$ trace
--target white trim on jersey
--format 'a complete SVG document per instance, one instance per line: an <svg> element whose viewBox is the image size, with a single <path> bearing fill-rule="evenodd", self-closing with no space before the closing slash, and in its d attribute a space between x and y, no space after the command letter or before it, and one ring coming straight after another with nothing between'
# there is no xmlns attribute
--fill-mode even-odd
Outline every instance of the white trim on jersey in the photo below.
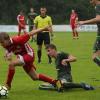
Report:
<svg viewBox="0 0 100 100"><path fill-rule="evenodd" d="M17 55L19 60L25 65L24 59L23 56L19 55Z"/></svg>
<svg viewBox="0 0 100 100"><path fill-rule="evenodd" d="M34 51L33 53L33 49L28 45L30 44L27 43L24 45L26 50L29 55L33 57Z"/></svg>
<svg viewBox="0 0 100 100"><path fill-rule="evenodd" d="M17 20L19 23L19 19L20 15L17 16Z"/></svg>
<svg viewBox="0 0 100 100"><path fill-rule="evenodd" d="M13 42L12 38L11 37L10 40L12 44Z"/></svg>

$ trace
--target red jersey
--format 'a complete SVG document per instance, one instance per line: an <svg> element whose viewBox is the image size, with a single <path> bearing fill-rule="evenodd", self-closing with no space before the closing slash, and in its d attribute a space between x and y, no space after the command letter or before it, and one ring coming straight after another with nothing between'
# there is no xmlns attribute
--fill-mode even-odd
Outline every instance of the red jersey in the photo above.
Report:
<svg viewBox="0 0 100 100"><path fill-rule="evenodd" d="M25 22L25 17L22 15L18 15L17 17L17 21L21 23L23 25L27 24Z"/></svg>
<svg viewBox="0 0 100 100"><path fill-rule="evenodd" d="M70 17L70 24L75 24L75 21L77 17L78 17L76 13L72 13Z"/></svg>
<svg viewBox="0 0 100 100"><path fill-rule="evenodd" d="M27 42L30 38L31 37L27 34L23 34L25 35L17 36L10 38L11 42L11 45L3 48L6 48L9 53L12 52L16 55L22 55L23 57L24 54L28 54L33 57L34 51L33 50Z"/></svg>

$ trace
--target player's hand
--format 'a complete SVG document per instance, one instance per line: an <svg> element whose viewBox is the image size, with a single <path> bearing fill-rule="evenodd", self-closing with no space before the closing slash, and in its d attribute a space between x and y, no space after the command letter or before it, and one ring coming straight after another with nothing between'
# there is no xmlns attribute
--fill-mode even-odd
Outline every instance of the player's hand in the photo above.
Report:
<svg viewBox="0 0 100 100"><path fill-rule="evenodd" d="M12 61L12 53L8 53L6 52L4 56L5 60L10 61Z"/></svg>
<svg viewBox="0 0 100 100"><path fill-rule="evenodd" d="M79 20L78 25L84 25L84 21L80 21Z"/></svg>
<svg viewBox="0 0 100 100"><path fill-rule="evenodd" d="M10 56L4 56L5 60L10 61L12 61L12 57Z"/></svg>
<svg viewBox="0 0 100 100"><path fill-rule="evenodd" d="M67 66L67 63L65 59L63 59L61 63L61 64L65 66L66 64Z"/></svg>
<svg viewBox="0 0 100 100"><path fill-rule="evenodd" d="M7 58L8 61L12 61L12 57L10 56L8 57Z"/></svg>

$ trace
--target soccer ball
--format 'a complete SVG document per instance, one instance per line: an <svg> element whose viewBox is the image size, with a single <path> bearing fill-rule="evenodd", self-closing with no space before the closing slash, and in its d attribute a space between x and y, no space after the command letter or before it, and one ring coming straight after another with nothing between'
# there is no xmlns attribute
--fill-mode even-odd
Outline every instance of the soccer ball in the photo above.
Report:
<svg viewBox="0 0 100 100"><path fill-rule="evenodd" d="M8 89L4 86L0 86L0 97L4 97L4 98L8 96Z"/></svg>

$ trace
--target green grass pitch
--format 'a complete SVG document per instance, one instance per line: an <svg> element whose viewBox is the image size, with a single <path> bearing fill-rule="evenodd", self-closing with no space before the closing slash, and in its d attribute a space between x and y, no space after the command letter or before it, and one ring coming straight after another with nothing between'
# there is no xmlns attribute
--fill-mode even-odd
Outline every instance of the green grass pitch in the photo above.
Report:
<svg viewBox="0 0 100 100"><path fill-rule="evenodd" d="M52 41L57 47L59 51L64 51L72 54L77 57L77 61L71 64L72 66L72 73L74 82L85 82L97 87L100 86L100 68L95 64L93 62L91 58L92 54L92 50L96 35L96 33L90 32L86 32L82 33L82 31L79 35L79 39L77 40L73 40L72 38L72 34L68 32L58 32L54 33L54 40ZM87 91L80 89L72 89L67 91L63 93L59 93L56 91L39 90L37 86L43 82L37 81L32 81L22 68L18 67L16 69L16 73L14 79L13 78L12 88L9 93L8 98L8 100L100 100L100 90L98 87L96 90L92 91ZM43 47L42 63L40 64L37 63L37 57L35 57L35 64L37 67L37 72L39 73L43 73L55 78L56 78L56 72L54 64L54 59L52 65L48 64L48 60L46 54L46 52L44 46ZM8 63L8 62L4 60L3 55L4 57L4 48L3 50L0 46L0 84L2 85L4 82L6 78ZM29 42L34 49L36 55L37 47L35 42L31 43L29 40Z"/></svg>

